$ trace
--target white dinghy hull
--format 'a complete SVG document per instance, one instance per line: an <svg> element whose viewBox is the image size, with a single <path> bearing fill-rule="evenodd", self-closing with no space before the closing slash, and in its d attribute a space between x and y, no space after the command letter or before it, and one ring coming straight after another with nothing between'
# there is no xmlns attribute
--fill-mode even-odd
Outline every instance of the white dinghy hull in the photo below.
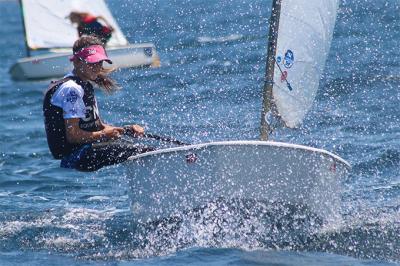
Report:
<svg viewBox="0 0 400 266"><path fill-rule="evenodd" d="M14 80L43 79L55 77L61 77L72 70L73 66L69 60L71 52L65 53L55 53L23 58L18 60L10 69L10 74ZM140 44L134 44L118 47L111 47L106 49L108 55L113 62L112 65L105 63L105 67L113 68L117 69L122 68L131 68L138 67L159 66L159 58L156 52L154 45L150 43L142 43Z"/></svg>
<svg viewBox="0 0 400 266"><path fill-rule="evenodd" d="M346 161L335 155L324 150L298 145L284 143L264 141L226 141L186 146L155 151L131 157L127 163L127 174L132 202L132 210L137 221L146 222L176 215L180 212L202 206L209 202L222 198L229 199L247 199L270 202L281 202L305 205L318 216L325 220L336 219L340 203L341 182L346 175L350 166Z"/></svg>

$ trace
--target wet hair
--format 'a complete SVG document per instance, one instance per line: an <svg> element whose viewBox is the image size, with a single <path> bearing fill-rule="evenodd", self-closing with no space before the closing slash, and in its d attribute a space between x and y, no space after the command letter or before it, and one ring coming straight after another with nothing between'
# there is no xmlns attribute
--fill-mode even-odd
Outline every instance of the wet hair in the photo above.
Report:
<svg viewBox="0 0 400 266"><path fill-rule="evenodd" d="M108 74L114 70L109 70L103 68L98 76L95 80L93 80L97 85L105 91L105 92L110 93L119 89L119 87L116 82L116 81L109 77ZM92 45L101 45L104 49L104 44L97 37L93 36L83 36L76 40L73 46L73 52L74 54L82 50L83 49Z"/></svg>
<svg viewBox="0 0 400 266"><path fill-rule="evenodd" d="M85 13L72 11L67 17L72 21L74 20L75 21L81 21L84 17L88 15L88 13Z"/></svg>

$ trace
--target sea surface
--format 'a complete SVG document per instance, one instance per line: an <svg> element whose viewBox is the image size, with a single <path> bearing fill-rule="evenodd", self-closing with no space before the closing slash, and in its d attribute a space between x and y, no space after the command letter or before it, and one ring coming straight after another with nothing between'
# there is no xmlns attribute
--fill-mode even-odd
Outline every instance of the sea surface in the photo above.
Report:
<svg viewBox="0 0 400 266"><path fill-rule="evenodd" d="M0 1L0 265L222 265L400 265L400 1L346 0L341 2L331 49L315 103L302 125L297 129L279 129L272 135L273 140L307 145L332 151L352 164L350 175L342 181L340 222L323 227L314 226L308 214L282 205L275 209L268 222L242 217L240 208L214 202L213 210L220 207L219 215L200 222L196 219L150 227L133 222L124 165L109 167L93 173L85 173L59 168L59 162L52 159L47 147L41 108L43 93L50 80L18 82L11 80L8 70L18 58L25 56L24 36L18 1ZM223 140L257 139L259 130L261 95L265 65L270 0L170 0L109 0L108 5L130 42L154 42L163 64L157 69L125 69L112 74L123 90L111 95L98 92L101 115L106 122L121 125L134 122L144 125L149 132L170 136L186 142L196 143ZM298 217L309 222L307 230L298 230ZM259 223L266 230L256 230ZM222 222L223 210L228 212ZM53 38L63 38L61 33Z"/></svg>

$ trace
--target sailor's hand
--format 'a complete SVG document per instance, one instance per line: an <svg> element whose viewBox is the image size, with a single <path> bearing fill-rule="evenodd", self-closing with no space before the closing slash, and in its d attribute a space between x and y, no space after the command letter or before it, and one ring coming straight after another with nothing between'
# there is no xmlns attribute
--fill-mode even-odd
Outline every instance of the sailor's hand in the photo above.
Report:
<svg viewBox="0 0 400 266"><path fill-rule="evenodd" d="M126 131L134 137L141 137L143 136L145 131L144 128L138 125L128 125L124 127Z"/></svg>
<svg viewBox="0 0 400 266"><path fill-rule="evenodd" d="M125 130L123 128L119 127L105 127L101 132L102 138L105 139L116 139L120 138L122 134L123 134Z"/></svg>

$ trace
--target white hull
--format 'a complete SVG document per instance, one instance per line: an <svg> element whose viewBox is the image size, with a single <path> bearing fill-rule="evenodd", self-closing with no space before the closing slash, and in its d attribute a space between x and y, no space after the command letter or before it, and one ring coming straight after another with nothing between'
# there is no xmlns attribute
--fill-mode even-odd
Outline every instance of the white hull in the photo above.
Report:
<svg viewBox="0 0 400 266"><path fill-rule="evenodd" d="M273 202L284 202L296 204L305 204L315 213L325 220L335 219L340 203L341 182L348 172L349 164L339 157L323 150L297 145L275 142L251 141L226 141L186 146L155 151L131 157L126 164L132 202L132 209L136 220L144 222L171 216L181 211L198 207L219 198L239 198ZM197 161L188 163L187 156L191 154L196 154Z"/></svg>
<svg viewBox="0 0 400 266"><path fill-rule="evenodd" d="M36 79L42 79L54 77L61 77L72 70L72 65L69 59L71 52L65 53L54 53L31 57L23 58L17 61L10 69L10 73L13 79L17 80ZM120 47L106 48L108 55L113 62L112 66L105 63L106 67L117 68L129 68L134 67L157 66L159 65L159 58L156 52L154 45L150 43L145 43L141 44L133 44Z"/></svg>

